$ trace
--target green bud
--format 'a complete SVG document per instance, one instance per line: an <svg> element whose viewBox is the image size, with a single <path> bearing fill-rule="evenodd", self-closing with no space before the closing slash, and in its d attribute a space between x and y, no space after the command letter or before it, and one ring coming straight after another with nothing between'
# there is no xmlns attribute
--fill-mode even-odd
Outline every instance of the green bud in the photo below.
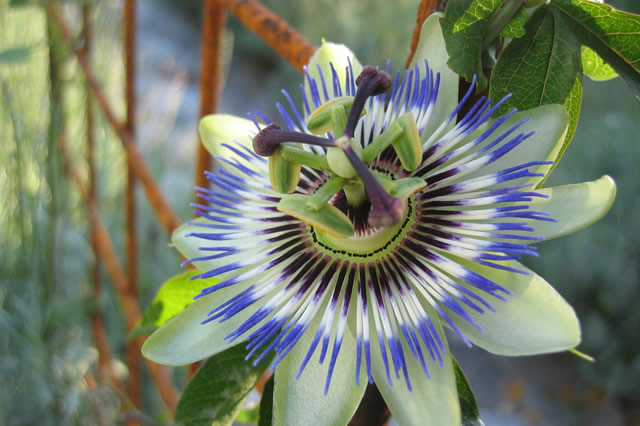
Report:
<svg viewBox="0 0 640 426"><path fill-rule="evenodd" d="M339 237L348 237L354 235L354 228L349 218L337 208L329 204L322 204L319 209L314 209L309 207L311 196L299 194L284 195L277 206L278 210L286 214L290 215L327 234Z"/></svg>
<svg viewBox="0 0 640 426"><path fill-rule="evenodd" d="M283 194L287 194L295 191L298 183L301 170L301 164L288 161L282 157L282 147L279 147L269 158L269 171L271 184L274 190Z"/></svg>
<svg viewBox="0 0 640 426"><path fill-rule="evenodd" d="M311 113L307 121L307 127L310 132L315 135L322 134L333 130L333 122L332 109L335 107L340 106L344 107L345 115L348 115L355 97L347 96L332 99L322 105Z"/></svg>

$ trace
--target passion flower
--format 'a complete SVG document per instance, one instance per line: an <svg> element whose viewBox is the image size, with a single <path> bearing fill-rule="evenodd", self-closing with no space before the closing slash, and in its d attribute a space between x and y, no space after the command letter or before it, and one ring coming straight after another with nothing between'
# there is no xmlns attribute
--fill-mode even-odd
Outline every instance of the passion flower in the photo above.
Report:
<svg viewBox="0 0 640 426"><path fill-rule="evenodd" d="M517 261L524 255L538 255L532 243L574 231L598 219L609 209L616 190L611 179L547 189L538 189L555 162L566 133L569 118L561 106L547 106L494 118L504 101L480 100L460 115L474 87L458 102L458 77L448 69L437 14L426 20L413 67L396 75L360 63L346 47L325 42L309 64L301 87L302 105L300 110L285 91L288 109L278 103L281 125L258 113L250 120L221 115L206 117L201 124L201 138L217 159L218 171L206 173L213 189L198 188L200 203L192 204L200 218L176 230L173 240L182 253L201 270L200 278L218 277L217 283L202 290L194 303L147 339L143 353L154 361L172 365L192 363L245 341L250 362L257 363L271 353L275 370L274 422L282 424L346 424L357 408L367 380L377 385L399 424L455 425L461 421L452 362L443 326L470 345L475 344L497 354L522 355L573 349L580 341L579 323L571 307L544 280Z"/></svg>

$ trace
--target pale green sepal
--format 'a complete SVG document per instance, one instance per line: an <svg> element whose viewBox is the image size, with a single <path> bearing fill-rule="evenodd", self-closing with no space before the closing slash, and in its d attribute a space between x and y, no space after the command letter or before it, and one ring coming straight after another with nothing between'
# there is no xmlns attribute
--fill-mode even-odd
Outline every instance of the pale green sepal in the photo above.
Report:
<svg viewBox="0 0 640 426"><path fill-rule="evenodd" d="M299 181L302 164L291 162L283 158L281 154L282 149L280 146L269 158L269 173L271 185L274 190L282 194L288 194L295 191Z"/></svg>
<svg viewBox="0 0 640 426"><path fill-rule="evenodd" d="M362 66L353 53L347 46L330 42L323 41L322 45L316 50L307 67L310 77L315 79L320 93L321 101L324 102L324 97L322 91L322 85L317 65L320 65L328 90L330 98L333 92L332 74L330 64L331 62L334 66L341 86L344 90L346 79L346 68L349 64L349 59L353 67L354 79L359 75L362 70ZM307 79L305 76L304 82L305 92L311 112L315 109L312 100Z"/></svg>
<svg viewBox="0 0 640 426"><path fill-rule="evenodd" d="M428 379L423 372L419 361L414 358L409 348L403 343L403 349L413 390L409 391L401 372L398 380L393 371L393 367L390 355L387 349L393 382L391 386L387 380L385 367L381 357L379 343L374 332L371 337L372 375L376 384L389 408L393 417L400 426L418 426L461 425L461 411L457 391L455 373L443 330L436 311L428 304L425 308L445 346L447 352L443 354L443 367L432 360L427 349L423 345L422 349L430 376Z"/></svg>
<svg viewBox="0 0 640 426"><path fill-rule="evenodd" d="M355 384L355 364L356 341L348 327L345 330L342 346L335 365L327 396L324 392L331 349L323 364L319 364L320 347L318 347L303 371L299 379L296 379L296 375L305 357L320 323L321 315L317 315L316 318L300 340L276 368L274 386L273 425L294 425L335 426L347 425L353 416L364 394L367 383L363 368L360 372L360 387Z"/></svg>
<svg viewBox="0 0 640 426"><path fill-rule="evenodd" d="M534 197L533 201L529 204L529 210L548 212L556 222L540 221L534 221L530 223L535 231L523 233L523 235L539 237L550 239L565 235L582 229L597 221L605 215L612 206L616 193L616 185L612 178L606 175L595 181L578 184L565 185L537 190L537 193L548 196L549 198Z"/></svg>
<svg viewBox="0 0 640 426"><path fill-rule="evenodd" d="M254 307L241 312L221 323L213 322L204 325L200 323L206 319L209 312L229 299L245 288L240 289L233 287L222 289L211 294L198 299L177 316L170 320L151 335L145 342L142 348L143 355L148 359L159 364L175 366L188 364L196 362L221 352L244 341L238 338L232 344L223 339L234 331L256 311Z"/></svg>
<svg viewBox="0 0 640 426"><path fill-rule="evenodd" d="M222 146L224 144L234 145L236 141L253 150L252 139L252 134L258 133L255 124L250 120L225 114L215 114L206 116L200 120L199 129L200 138L205 147L212 156L221 156L227 158L236 157L238 156Z"/></svg>
<svg viewBox="0 0 640 426"><path fill-rule="evenodd" d="M314 208L312 197L307 195L298 194L284 195L278 204L277 209L282 212L297 218L306 223L324 232L338 236L351 236L354 232L353 226L349 218L337 208L329 204L324 204L318 208Z"/></svg>
<svg viewBox="0 0 640 426"><path fill-rule="evenodd" d="M521 133L527 134L533 131L535 133L498 159L463 178L468 179L486 175L533 161L544 161L557 162L569 125L569 116L564 107L560 105L550 104L552 105L543 105L530 110L517 112L502 124L481 146L492 142L506 131L523 119L528 117L527 121L511 134L504 143ZM552 169L552 165L543 165L545 166L530 167L531 171L544 174L546 176L528 178L526 182L532 183L535 188L544 181ZM489 124L476 131L470 138L477 136L484 132Z"/></svg>
<svg viewBox="0 0 640 426"><path fill-rule="evenodd" d="M421 81L426 75L424 60L427 59L431 70L436 74L440 72L440 81L437 99L432 115L421 136L423 142L427 140L431 135L448 117L458 104L458 94L459 76L451 70L447 64L449 57L446 48L439 20L445 15L441 13L432 13L425 21L422 26L418 45L415 52L412 63L409 69L412 70L417 62L419 67ZM455 126L455 120L452 120L447 130Z"/></svg>
<svg viewBox="0 0 640 426"><path fill-rule="evenodd" d="M456 259L459 263L512 292L513 296L503 295L507 298L506 302L482 295L497 311L485 310L484 314L468 308L469 316L482 328L482 332L465 320L450 312L450 317L472 343L492 353L510 356L531 355L564 351L576 347L580 342L581 336L580 325L573 309L552 286L539 276L516 261L505 262L505 265L528 273L528 275L515 273Z"/></svg>

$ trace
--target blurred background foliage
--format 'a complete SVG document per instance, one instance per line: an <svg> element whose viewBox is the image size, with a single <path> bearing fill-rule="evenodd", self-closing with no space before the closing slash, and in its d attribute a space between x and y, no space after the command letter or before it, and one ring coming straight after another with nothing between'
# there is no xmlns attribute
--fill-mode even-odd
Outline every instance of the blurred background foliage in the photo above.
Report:
<svg viewBox="0 0 640 426"><path fill-rule="evenodd" d="M0 51L25 46L22 57L0 58L0 254L0 424L112 424L128 402L115 389L87 380L87 372L95 375L96 357L87 316L97 309L103 316L115 358L124 359L124 324L119 304L106 284L99 300L92 300L89 270L92 261L85 208L78 192L63 178L60 159L52 147L53 130L63 122L68 143L77 165L84 161L85 91L77 65L51 35L54 51L64 61L56 79L63 84L64 110L57 112L50 101L49 54L46 16L40 6L26 2L0 0ZM584 386L597 387L607 397L632 406L640 403L637 392L640 375L640 345L635 332L640 325L640 311L635 307L640 298L640 242L640 224L635 213L640 209L640 177L637 165L640 155L640 107L620 80L596 84L585 79L585 95L580 123L573 142L547 185L582 182L610 173L618 183L618 197L610 213L596 225L571 236L540 244L540 258L528 261L574 305L583 325L583 350L598 359L594 364L574 360ZM321 39L348 43L363 63L382 63L389 57L394 68L404 65L418 5L416 0L383 1L337 0L264 0L265 4L317 45ZM177 128L196 129L198 97L191 87L197 83L197 56L181 78L176 65L157 71L171 74L168 87L157 87L157 81L140 71L139 142L145 158L181 219L189 218L195 139L193 130L180 133ZM279 88L298 94L299 75L256 37L230 18L227 87L223 95L222 110L240 115L257 108L274 116L273 103L283 100ZM125 162L121 145L99 113L95 113L100 210L120 254L124 252L124 210ZM124 115L120 3L103 1L94 1L95 36L92 60L108 96L120 116ZM179 271L179 260L140 191L138 223L141 305L146 307L158 286L168 277ZM166 2L162 6L143 0L141 17L170 7L163 31L170 32L174 14L190 32L184 38L197 53L201 1ZM149 381L142 410L160 420L167 416ZM631 12L640 12L637 0L613 0L607 3ZM78 8L68 5L64 12L79 23ZM144 45L166 50L160 37ZM141 49L139 62L150 53ZM117 366L126 378L126 365Z"/></svg>

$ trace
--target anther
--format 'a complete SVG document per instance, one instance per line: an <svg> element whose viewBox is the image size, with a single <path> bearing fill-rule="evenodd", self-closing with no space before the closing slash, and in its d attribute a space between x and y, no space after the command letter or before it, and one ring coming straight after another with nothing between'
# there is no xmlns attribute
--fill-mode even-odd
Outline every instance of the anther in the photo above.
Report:
<svg viewBox="0 0 640 426"><path fill-rule="evenodd" d="M283 130L277 125L273 123L262 129L254 138L252 142L254 151L261 156L268 157L274 154L282 142L295 142L328 147L332 147L336 146L335 141L328 139L300 132L287 130Z"/></svg>
<svg viewBox="0 0 640 426"><path fill-rule="evenodd" d="M387 72L378 70L374 66L366 65L356 80L356 84L358 87L353 104L350 111L345 130L344 135L349 137L353 137L356 126L367 99L371 96L375 96L384 93L392 84L392 78Z"/></svg>

